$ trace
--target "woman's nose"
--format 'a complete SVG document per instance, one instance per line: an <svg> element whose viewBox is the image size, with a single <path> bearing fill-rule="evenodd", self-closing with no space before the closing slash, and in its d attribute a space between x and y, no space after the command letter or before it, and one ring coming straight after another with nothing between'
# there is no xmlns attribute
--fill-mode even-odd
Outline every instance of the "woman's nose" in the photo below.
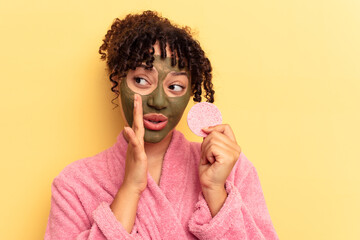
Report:
<svg viewBox="0 0 360 240"><path fill-rule="evenodd" d="M150 95L148 99L148 105L158 110L160 110L166 108L168 105L168 101L167 96L162 87L163 86L158 86Z"/></svg>

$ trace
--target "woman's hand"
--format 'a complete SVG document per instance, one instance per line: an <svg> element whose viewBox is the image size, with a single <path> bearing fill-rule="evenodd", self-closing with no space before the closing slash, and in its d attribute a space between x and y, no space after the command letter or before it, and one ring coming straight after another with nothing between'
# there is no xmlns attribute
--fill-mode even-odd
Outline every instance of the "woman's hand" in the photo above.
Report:
<svg viewBox="0 0 360 240"><path fill-rule="evenodd" d="M227 196L225 185L226 180L234 166L241 152L241 148L237 143L231 127L225 124L221 124L216 126L206 128L202 130L209 135L204 138L201 148L202 153L199 168L199 174L202 191L211 211L213 217L215 216L225 201Z"/></svg>
<svg viewBox="0 0 360 240"><path fill-rule="evenodd" d="M128 140L128 145L126 157L126 161L124 181L122 186L128 188L136 193L140 194L146 188L147 182L147 156L144 149L144 133L145 131L143 123L143 113L141 97L138 94L134 94L134 99L133 124L132 128L128 127L124 127L125 138L129 139Z"/></svg>
<svg viewBox="0 0 360 240"><path fill-rule="evenodd" d="M134 98L134 112L133 110L134 119L132 128L128 127L123 128L125 137L128 141L128 145L126 157L125 174L123 182L114 199L110 207L118 221L121 223L128 233L131 233L135 221L138 203L140 198L141 192L146 188L147 182L147 157L144 148L144 137L143 114L141 97L135 93Z"/></svg>

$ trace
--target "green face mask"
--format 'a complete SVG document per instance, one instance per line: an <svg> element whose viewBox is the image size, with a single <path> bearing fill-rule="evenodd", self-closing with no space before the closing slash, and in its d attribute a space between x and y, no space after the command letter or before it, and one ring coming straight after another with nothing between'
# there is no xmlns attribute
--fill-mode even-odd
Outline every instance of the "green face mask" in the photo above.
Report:
<svg viewBox="0 0 360 240"><path fill-rule="evenodd" d="M161 114L167 117L167 125L160 130L151 130L145 127L145 131L144 142L155 143L159 142L163 139L173 130L180 120L185 109L189 101L191 94L191 84L189 79L186 91L183 95L170 97L166 94L163 82L170 72L174 72L177 73L182 71L176 66L171 66L171 58L162 59L156 55L153 65L158 72L158 76L156 88L149 94L145 95L141 95L143 108L143 115L151 113L156 113ZM120 84L120 89L121 103L126 120L131 127L133 123L134 91L130 89L125 79L123 79Z"/></svg>

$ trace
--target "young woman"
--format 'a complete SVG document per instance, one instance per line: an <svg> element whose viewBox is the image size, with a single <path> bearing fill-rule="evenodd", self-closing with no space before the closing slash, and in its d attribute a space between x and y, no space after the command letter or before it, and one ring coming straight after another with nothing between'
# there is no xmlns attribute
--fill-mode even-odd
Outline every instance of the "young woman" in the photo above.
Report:
<svg viewBox="0 0 360 240"><path fill-rule="evenodd" d="M123 20L116 19L107 33L99 51L102 57L107 63L113 85L112 90L119 99L122 114L126 125L118 137L114 146L95 156L77 161L65 168L53 182L51 209L45 239L277 239L265 202L258 177L253 166L242 153L230 126L223 124L203 129L209 135L200 143L189 142L175 129L191 97L196 101L200 102L203 88L207 101L213 102L211 66L198 42L193 39L188 28L180 28L153 12L147 11L137 15L129 15Z"/></svg>

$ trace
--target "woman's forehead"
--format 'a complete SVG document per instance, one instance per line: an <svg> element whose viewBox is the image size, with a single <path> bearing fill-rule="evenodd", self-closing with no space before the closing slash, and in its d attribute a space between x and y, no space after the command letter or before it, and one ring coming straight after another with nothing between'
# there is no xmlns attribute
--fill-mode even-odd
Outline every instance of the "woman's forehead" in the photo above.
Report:
<svg viewBox="0 0 360 240"><path fill-rule="evenodd" d="M158 55L160 56L161 54L161 50L159 41L156 41L154 45L153 46L154 50L154 54L155 56ZM171 56L171 52L172 53L168 44L166 44L166 56Z"/></svg>
<svg viewBox="0 0 360 240"><path fill-rule="evenodd" d="M174 71L176 72L180 72L183 70L180 70L178 64L177 64L174 66L171 65L172 59L171 57L161 58L161 56L157 55L155 55L153 64L154 68L158 73L161 72L170 72Z"/></svg>
<svg viewBox="0 0 360 240"><path fill-rule="evenodd" d="M157 73L167 73L171 72L180 73L186 73L187 76L189 76L189 71L188 73L187 69L180 69L178 65L178 62L176 65L172 66L172 59L171 57L161 58L161 56L159 55L154 55L154 60L152 64L154 66L151 68L143 62L141 65L136 68L136 71L142 72Z"/></svg>

